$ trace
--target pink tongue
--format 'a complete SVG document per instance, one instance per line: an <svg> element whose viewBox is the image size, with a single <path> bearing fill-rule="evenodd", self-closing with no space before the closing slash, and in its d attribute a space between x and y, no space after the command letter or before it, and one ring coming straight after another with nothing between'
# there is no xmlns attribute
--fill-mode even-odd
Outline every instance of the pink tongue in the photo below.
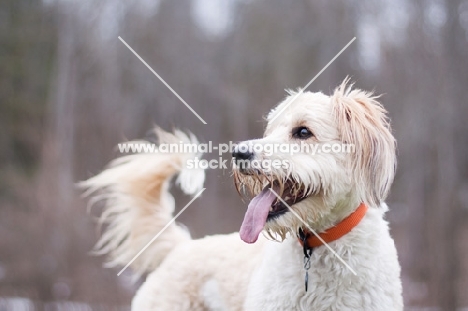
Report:
<svg viewBox="0 0 468 311"><path fill-rule="evenodd" d="M239 232L242 240L247 243L253 243L257 241L259 235L263 229L267 219L270 207L276 198L275 194L270 191L270 187L268 185L262 192L252 199L249 205ZM275 191L278 189L274 189Z"/></svg>

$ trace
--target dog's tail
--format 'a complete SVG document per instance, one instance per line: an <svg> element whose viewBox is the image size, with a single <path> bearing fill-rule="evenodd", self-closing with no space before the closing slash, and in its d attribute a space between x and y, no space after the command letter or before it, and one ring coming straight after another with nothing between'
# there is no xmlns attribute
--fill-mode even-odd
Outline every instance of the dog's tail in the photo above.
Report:
<svg viewBox="0 0 468 311"><path fill-rule="evenodd" d="M186 194L192 194L199 193L203 186L205 175L203 170L187 169L187 161L202 155L197 153L198 142L192 134L188 135L178 130L173 133L168 133L156 127L155 131L159 140L159 145L152 145L144 141L130 142L123 145L129 146L144 145L155 148L153 152L128 155L117 159L110 163L109 167L99 174L81 183L80 186L86 189L85 195L94 197L89 201L91 205L98 201L104 200L104 207L100 221L104 226L104 232L95 247L96 254L108 254L109 259L106 266L111 267L127 265L156 235L160 234L134 261L131 266L137 275L154 270L177 244L190 239L190 235L186 229L173 222L161 233L161 230L171 222L175 206L173 196L168 192L171 178L178 174L176 182ZM175 146L185 150L168 153L169 147Z"/></svg>

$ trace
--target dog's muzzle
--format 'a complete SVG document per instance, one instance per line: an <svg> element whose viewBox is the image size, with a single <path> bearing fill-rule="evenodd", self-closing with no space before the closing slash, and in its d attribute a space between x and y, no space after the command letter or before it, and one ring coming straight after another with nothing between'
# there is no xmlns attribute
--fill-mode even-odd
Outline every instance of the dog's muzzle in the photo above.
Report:
<svg viewBox="0 0 468 311"><path fill-rule="evenodd" d="M250 168L250 162L254 157L254 153L249 147L247 144L242 144L242 143L237 145L232 153L232 155L236 168L238 168L241 173L245 174L249 174Z"/></svg>

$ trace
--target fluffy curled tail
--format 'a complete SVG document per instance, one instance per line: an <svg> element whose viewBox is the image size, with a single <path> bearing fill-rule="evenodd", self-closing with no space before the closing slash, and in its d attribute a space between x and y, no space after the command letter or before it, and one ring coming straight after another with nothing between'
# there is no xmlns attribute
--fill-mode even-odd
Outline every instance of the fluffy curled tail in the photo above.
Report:
<svg viewBox="0 0 468 311"><path fill-rule="evenodd" d="M178 174L176 182L186 194L195 194L202 189L205 177L204 170L191 170L185 169L186 161L199 155L193 147L199 143L193 135L188 135L178 130L173 133L168 133L158 128L154 131L159 139L159 144L152 153L143 153L124 156L113 161L103 172L79 184L86 190L85 195L92 196L91 204L101 200L105 201L101 221L105 226L104 232L95 247L96 254L108 254L109 259L106 265L110 267L124 266L130 262L137 253L172 220L175 205L173 196L169 192L170 181L172 177ZM190 239L190 234L183 228L172 222L160 235L131 265L137 275L154 270L177 244ZM160 151L161 144L168 144L177 145L190 144L189 152L164 153ZM149 144L149 142L139 141L132 144Z"/></svg>

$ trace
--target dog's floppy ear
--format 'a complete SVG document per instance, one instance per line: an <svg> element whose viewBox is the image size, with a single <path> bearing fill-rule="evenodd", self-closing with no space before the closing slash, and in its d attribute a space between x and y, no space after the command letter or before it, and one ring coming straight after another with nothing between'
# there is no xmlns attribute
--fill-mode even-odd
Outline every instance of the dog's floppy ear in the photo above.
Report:
<svg viewBox="0 0 468 311"><path fill-rule="evenodd" d="M342 84L336 89L332 97L333 111L336 120L341 141L347 144L353 144L355 153L351 158L352 175L355 179L361 200L370 206L379 206L386 197L393 181L396 166L395 145L395 140L391 132L389 121L386 114L387 112L372 93L368 93L358 89L352 89L353 85L349 85L349 81L347 77Z"/></svg>

